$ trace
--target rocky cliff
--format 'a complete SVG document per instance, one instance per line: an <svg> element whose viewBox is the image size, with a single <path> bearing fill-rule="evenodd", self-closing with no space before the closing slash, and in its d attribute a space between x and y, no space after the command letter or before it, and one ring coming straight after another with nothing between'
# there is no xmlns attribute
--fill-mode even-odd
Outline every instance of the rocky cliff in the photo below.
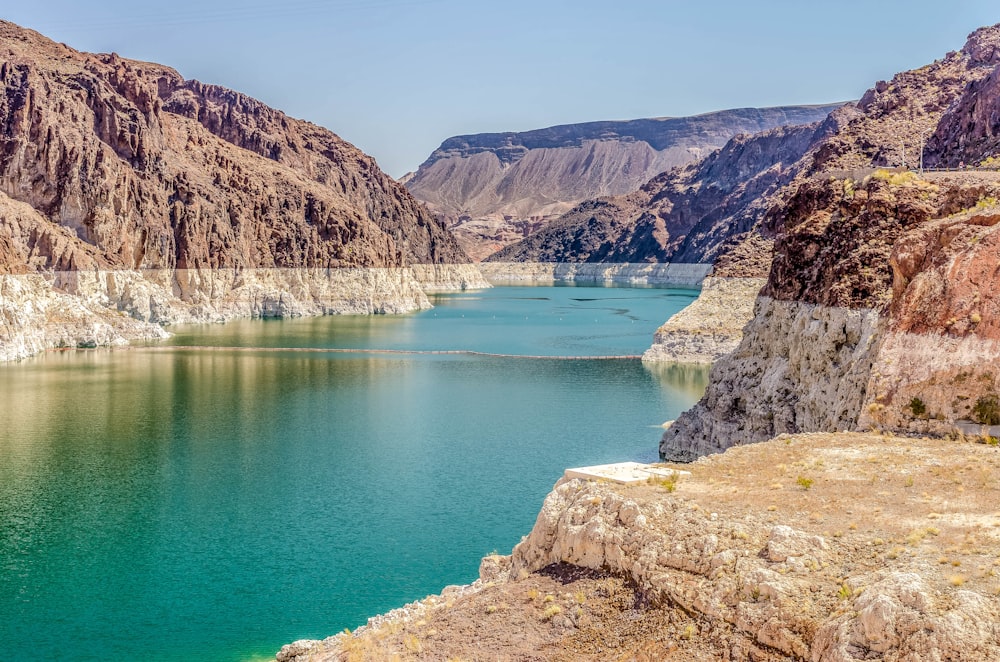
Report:
<svg viewBox="0 0 1000 662"><path fill-rule="evenodd" d="M235 314L233 306L213 306L243 285L240 274L270 270L272 274L235 298L271 297L276 301L310 301L305 305L242 307L240 314L304 314L338 307L324 303L333 292L328 276L343 269L407 270L411 264L444 264L469 262L450 234L401 186L379 170L371 158L323 128L290 117L238 92L186 79L168 67L105 55L84 54L5 21L0 23L0 268L6 274L81 272L133 273L132 295L107 287L107 305L144 321L165 321L166 317L214 319ZM354 309L411 309L427 304L412 273L404 273L404 299L373 290ZM151 314L147 290L155 290L155 308L176 309L168 315ZM79 295L70 279L63 294ZM217 278L219 269L236 276Z"/></svg>
<svg viewBox="0 0 1000 662"><path fill-rule="evenodd" d="M767 272L772 234L761 224L773 200L803 168L802 157L828 129L825 125L812 125L778 128L752 136L740 135L730 140L724 147L696 163L658 175L630 194L584 202L539 232L492 255L489 261L640 262L681 262L710 264L723 255L735 256L721 275L764 278ZM739 254L738 247L751 241L755 248Z"/></svg>
<svg viewBox="0 0 1000 662"><path fill-rule="evenodd" d="M838 105L729 110L684 118L666 118L611 122L596 122L552 127L533 131L459 136L447 139L416 172L405 179L408 188L454 230L469 254L480 260L500 248L539 230L581 201L632 192L661 172L697 161L739 134L752 134L780 126L808 124L822 119Z"/></svg>
<svg viewBox="0 0 1000 662"><path fill-rule="evenodd" d="M877 84L856 107L834 112L826 134L806 154L798 176L765 215L777 238L768 282L739 348L715 365L706 397L663 435L661 456L685 461L729 446L763 440L784 432L878 427L907 432L944 432L1000 422L995 374L987 366L1000 358L998 340L990 315L996 301L994 228L999 218L1000 178L995 172L918 173L872 169L900 155L900 138L917 146L921 133L934 136L922 154L927 163L980 162L989 156L973 154L974 145L988 150L987 127L995 127L996 119L983 120L979 110L996 104L991 92L1000 63L1000 25L973 32L964 48L930 65ZM956 126L967 128L969 139L958 138Z"/></svg>
<svg viewBox="0 0 1000 662"><path fill-rule="evenodd" d="M734 350L741 341L744 327L753 317L753 304L767 280L760 278L724 278L708 277L703 280L698 298L688 306L674 315L655 332L652 346L643 354L642 361L647 362L696 363L711 364Z"/></svg>

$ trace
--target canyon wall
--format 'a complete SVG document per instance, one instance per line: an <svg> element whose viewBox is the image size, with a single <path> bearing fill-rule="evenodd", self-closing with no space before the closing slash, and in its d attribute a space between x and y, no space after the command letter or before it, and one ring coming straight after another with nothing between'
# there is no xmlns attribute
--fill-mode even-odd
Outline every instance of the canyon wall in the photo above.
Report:
<svg viewBox="0 0 1000 662"><path fill-rule="evenodd" d="M701 161L660 174L629 194L583 202L542 230L491 255L487 261L626 262L657 262L720 263L725 255L725 276L766 277L773 234L762 222L776 195L802 170L801 159L820 136L829 129L824 125L812 125L778 128L758 134L737 136Z"/></svg>
<svg viewBox="0 0 1000 662"><path fill-rule="evenodd" d="M399 184L379 170L373 159L324 128L288 116L238 92L186 79L163 65L127 60L113 54L85 54L7 22L0 21L0 274L7 275L3 300L5 333L4 356L17 357L51 346L114 342L158 333L147 326L117 320L121 313L142 322L171 323L248 317L410 311L429 305L421 285L437 290L487 286L448 231ZM47 302L29 315L12 313L28 291ZM59 307L76 311L69 325L56 320Z"/></svg>
<svg viewBox="0 0 1000 662"><path fill-rule="evenodd" d="M990 366L999 360L996 262L1000 261L1000 172L923 173L873 168L892 159L894 147L919 139L918 130L935 133L923 156L928 162L945 163L974 156L971 149L992 149L991 137L1000 129L1000 118L980 112L995 105L996 73L1000 68L1000 25L973 32L964 48L932 64L878 83L857 105L833 113L826 135L809 149L796 179L764 218L776 236L769 278L739 347L715 365L705 397L666 431L660 445L661 457L685 461L735 445L761 441L783 432L876 428L911 433L966 431L1000 424L999 381Z"/></svg>
<svg viewBox="0 0 1000 662"><path fill-rule="evenodd" d="M541 229L581 201L633 192L659 173L700 160L738 134L753 134L780 126L801 125L819 121L840 104L728 110L691 117L599 122L559 126L524 132L466 135L447 139L412 175L405 177L407 187L456 233L467 252L478 260Z"/></svg>
<svg viewBox="0 0 1000 662"><path fill-rule="evenodd" d="M640 263L572 263L550 262L486 262L478 264L479 272L491 283L543 285L560 282L591 283L595 284L612 283L639 285L669 285L681 287L698 287L711 271L711 265L704 264Z"/></svg>

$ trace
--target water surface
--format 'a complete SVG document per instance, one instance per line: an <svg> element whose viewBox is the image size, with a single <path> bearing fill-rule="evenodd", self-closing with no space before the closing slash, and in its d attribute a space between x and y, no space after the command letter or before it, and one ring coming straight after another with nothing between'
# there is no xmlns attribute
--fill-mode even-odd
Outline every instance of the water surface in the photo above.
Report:
<svg viewBox="0 0 1000 662"><path fill-rule="evenodd" d="M559 360L450 355L301 352L300 348L462 349L507 354L595 356L641 354L657 325L696 295L688 289L508 288L436 297L437 308L414 315L244 322L178 329L166 348L53 353L0 370L0 659L236 660L270 653L297 637L323 637L452 584L475 580L480 556L495 550L505 553L529 530L545 495L566 466L654 458L661 424L693 403L704 389L707 371L675 366L647 369L637 360Z"/></svg>

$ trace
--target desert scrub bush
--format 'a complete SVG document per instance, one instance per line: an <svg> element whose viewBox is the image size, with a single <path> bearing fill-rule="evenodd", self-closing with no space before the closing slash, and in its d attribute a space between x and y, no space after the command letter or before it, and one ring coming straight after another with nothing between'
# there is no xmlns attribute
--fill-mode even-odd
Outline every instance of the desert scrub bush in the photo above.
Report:
<svg viewBox="0 0 1000 662"><path fill-rule="evenodd" d="M796 480L797 485L799 485L803 490L807 490L811 488L814 483L813 479L802 476L799 476Z"/></svg>
<svg viewBox="0 0 1000 662"><path fill-rule="evenodd" d="M979 199L975 205L975 209L982 210L991 207L997 206L1000 202L997 197L992 196L988 196Z"/></svg>
<svg viewBox="0 0 1000 662"><path fill-rule="evenodd" d="M910 171L896 172L892 172L884 168L880 168L871 175L873 179L886 182L892 186L901 186L915 182L919 179L917 174Z"/></svg>
<svg viewBox="0 0 1000 662"><path fill-rule="evenodd" d="M541 617L545 621L549 621L555 616L561 613L563 609L558 605L552 604L544 610Z"/></svg>
<svg viewBox="0 0 1000 662"><path fill-rule="evenodd" d="M923 417L927 412L926 404L918 397L912 397L907 406L915 417Z"/></svg>
<svg viewBox="0 0 1000 662"><path fill-rule="evenodd" d="M669 493L672 493L676 490L679 474L675 472L664 477L654 476L650 476L647 480L648 483L660 487Z"/></svg>
<svg viewBox="0 0 1000 662"><path fill-rule="evenodd" d="M979 397L973 407L972 412L975 421L984 425L996 425L1000 424L1000 401L995 394L990 394Z"/></svg>

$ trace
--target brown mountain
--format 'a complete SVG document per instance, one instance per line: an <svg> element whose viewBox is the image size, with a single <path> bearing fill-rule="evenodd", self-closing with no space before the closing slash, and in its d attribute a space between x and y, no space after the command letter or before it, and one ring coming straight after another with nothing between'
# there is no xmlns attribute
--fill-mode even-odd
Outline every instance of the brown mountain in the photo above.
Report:
<svg viewBox="0 0 1000 662"><path fill-rule="evenodd" d="M738 134L756 133L780 126L808 124L822 119L838 105L729 110L690 117L597 122L559 126L531 131L459 136L447 139L414 174L405 178L408 188L454 231L470 254L479 259L546 226L581 201L633 192L654 176L672 168L697 161Z"/></svg>
<svg viewBox="0 0 1000 662"><path fill-rule="evenodd" d="M83 54L12 24L0 21L0 128L0 192L29 204L53 223L73 229L82 241L97 247L107 263L129 268L316 266L398 266L413 262L464 261L454 241L403 188L379 170L372 159L325 129L290 117L240 93L183 78L171 68L104 55Z"/></svg>
<svg viewBox="0 0 1000 662"><path fill-rule="evenodd" d="M736 444L758 441L788 432L878 428L911 433L990 432L989 425L1000 423L999 382L994 369L1000 354L997 264L1000 260L1000 176L996 170L924 173L874 168L901 163L905 148L910 165L919 159L922 136L924 163L950 165L988 162L1000 131L996 83L1000 66L1000 25L973 32L964 48L929 65L876 84L856 106L833 113L831 131L809 150L796 180L777 198L764 223L777 235L769 278L739 347L716 364L705 397L663 436L661 455L686 460Z"/></svg>
<svg viewBox="0 0 1000 662"><path fill-rule="evenodd" d="M801 167L798 163L807 150L827 128L818 124L802 126L777 128L753 136L741 135L732 139L721 149L694 164L671 170L652 179L637 191L627 195L584 202L539 232L490 256L490 262L711 262L726 248L758 226L768 208L769 197L791 181ZM742 259L740 268L748 275L766 275L769 246L757 238L757 248L751 253L760 259Z"/></svg>
<svg viewBox="0 0 1000 662"><path fill-rule="evenodd" d="M132 271L153 284L161 309L172 308L176 314L152 314L147 303L136 308L117 292L101 291L105 303L141 318L165 321L190 317L386 310L427 305L418 289L402 281L386 287L409 290L406 294L384 291L362 302L364 284L355 277L358 288L340 300L328 270L339 270L336 278L348 278L346 268L401 268L419 264L468 263L468 259L447 230L399 184L379 170L373 159L322 127L290 117L238 92L182 78L176 71L161 65L127 60L114 54L84 54L8 22L0 22L0 199L22 204L0 204L0 267L3 273L41 273L86 270ZM247 303L221 310L215 305L230 295ZM199 312L179 304L208 306Z"/></svg>

